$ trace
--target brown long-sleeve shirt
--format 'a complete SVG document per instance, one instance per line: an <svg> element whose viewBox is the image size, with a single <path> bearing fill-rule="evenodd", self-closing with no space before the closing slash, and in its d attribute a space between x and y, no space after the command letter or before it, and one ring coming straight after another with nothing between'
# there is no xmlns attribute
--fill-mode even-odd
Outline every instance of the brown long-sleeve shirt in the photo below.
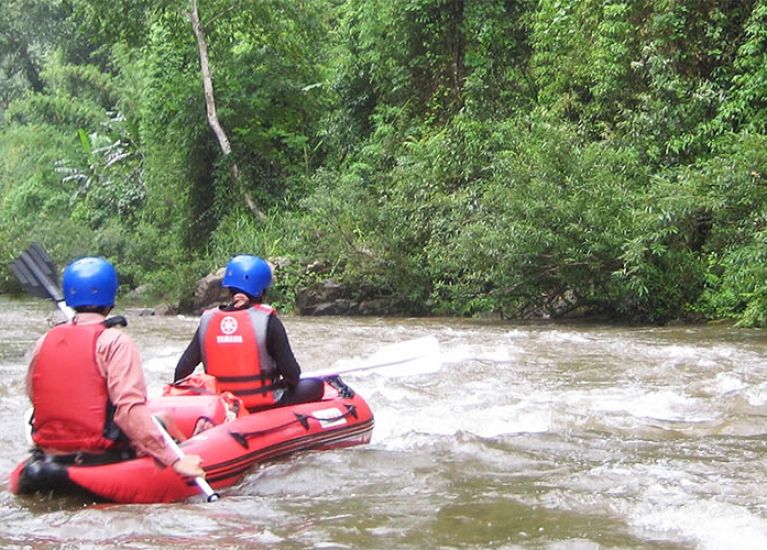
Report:
<svg viewBox="0 0 767 550"><path fill-rule="evenodd" d="M165 443L162 435L154 423L147 402L147 391L139 349L129 335L116 328L107 328L101 334L96 343L96 356L99 369L107 384L108 395L115 408L114 421L126 435L136 450L142 453L151 455L167 466L178 460L174 453ZM31 377L34 370L37 355L44 336L35 345L27 374L26 383L27 395L32 399ZM104 316L94 313L78 313L73 320L79 324L88 324L104 322ZM55 449L43 449L47 452L57 453Z"/></svg>

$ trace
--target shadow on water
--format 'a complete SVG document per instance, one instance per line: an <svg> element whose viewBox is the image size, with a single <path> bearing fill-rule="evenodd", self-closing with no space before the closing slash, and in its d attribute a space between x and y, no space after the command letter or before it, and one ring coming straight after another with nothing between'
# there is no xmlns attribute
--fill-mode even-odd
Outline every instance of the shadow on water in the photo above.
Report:
<svg viewBox="0 0 767 550"><path fill-rule="evenodd" d="M81 509L91 507L96 508L110 506L110 504L95 499L91 497L76 495L55 495L43 493L39 493L31 495L20 495L16 497L16 502L20 509L27 511L32 515L40 515L49 514L55 512L67 512L74 513Z"/></svg>

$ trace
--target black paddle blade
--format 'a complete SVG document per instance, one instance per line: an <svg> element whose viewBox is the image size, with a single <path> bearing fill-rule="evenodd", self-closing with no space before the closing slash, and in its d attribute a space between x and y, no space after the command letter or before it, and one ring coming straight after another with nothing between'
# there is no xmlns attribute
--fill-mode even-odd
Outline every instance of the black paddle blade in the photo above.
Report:
<svg viewBox="0 0 767 550"><path fill-rule="evenodd" d="M58 284L58 277L55 266L52 260L39 243L34 243L21 254L19 258L9 264L9 268L20 283L24 291L41 298L48 298L56 302L63 301L63 296Z"/></svg>

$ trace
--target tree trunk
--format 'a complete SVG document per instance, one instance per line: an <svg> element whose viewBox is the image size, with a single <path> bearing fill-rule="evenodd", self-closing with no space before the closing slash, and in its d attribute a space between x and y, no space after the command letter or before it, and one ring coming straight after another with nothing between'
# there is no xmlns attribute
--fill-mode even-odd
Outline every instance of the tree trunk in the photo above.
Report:
<svg viewBox="0 0 767 550"><path fill-rule="evenodd" d="M466 44L465 43L465 37L462 29L464 21L464 0L453 0L452 7L451 21L449 31L452 38L452 64L451 87L453 95L459 103L462 103L462 95L465 76L465 70L464 61Z"/></svg>
<svg viewBox="0 0 767 550"><path fill-rule="evenodd" d="M208 122L217 139L224 156L228 157L231 153L231 145L226 133L220 123L217 113L213 83L210 68L207 44L200 20L197 5L197 0L190 0L190 10L188 14L197 42L201 69ZM264 217L263 213L257 208L254 200L242 182L237 162L232 162L232 174L236 184L240 189L248 207L257 217Z"/></svg>

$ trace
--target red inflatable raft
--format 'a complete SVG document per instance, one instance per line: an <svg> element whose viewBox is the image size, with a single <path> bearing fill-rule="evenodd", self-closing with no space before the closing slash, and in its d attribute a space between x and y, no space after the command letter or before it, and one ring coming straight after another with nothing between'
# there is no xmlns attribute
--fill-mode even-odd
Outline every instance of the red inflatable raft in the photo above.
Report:
<svg viewBox="0 0 767 550"><path fill-rule="evenodd" d="M304 450L329 449L369 443L374 423L372 412L364 400L336 376L325 379L325 396L319 401L243 414L231 407L224 395L168 395L152 399L149 404L154 412L171 420L187 439L179 446L184 453L201 455L208 483L217 491L240 481L253 465ZM38 453L19 464L10 474L10 489L17 494L41 492L86 494L99 500L123 503L148 503L180 501L198 494L199 490L193 479L180 477L172 468L162 466L149 456L105 464L87 464L77 456L59 457L43 456Z"/></svg>

